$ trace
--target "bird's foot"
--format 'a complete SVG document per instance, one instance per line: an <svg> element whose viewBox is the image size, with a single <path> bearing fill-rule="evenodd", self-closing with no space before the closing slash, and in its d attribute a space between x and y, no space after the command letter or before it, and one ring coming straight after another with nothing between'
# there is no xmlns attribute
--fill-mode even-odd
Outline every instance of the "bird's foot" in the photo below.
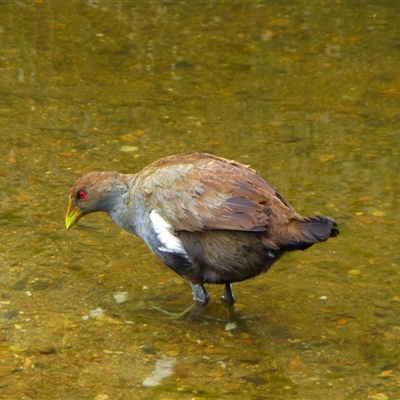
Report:
<svg viewBox="0 0 400 400"><path fill-rule="evenodd" d="M193 304L182 312L180 313L173 313L165 310L156 306L150 305L149 307L154 310L163 313L167 319L201 319L204 317L201 314L204 308L209 302L209 296L206 291L202 284L195 284L191 283L193 294Z"/></svg>
<svg viewBox="0 0 400 400"><path fill-rule="evenodd" d="M202 314L203 307L199 307L195 303L180 313L176 313L165 310L157 306L152 305L148 305L148 308L161 313L164 314L164 319L179 320L199 320L207 323L209 321L227 322L226 319L219 318L208 315Z"/></svg>
<svg viewBox="0 0 400 400"><path fill-rule="evenodd" d="M192 305L183 311L179 313L176 313L165 310L164 309L157 306L152 305L148 305L149 309L157 311L165 315L165 319L177 319L175 320L183 319L187 319L189 320L199 318L203 307L198 307L198 305L194 304L192 304Z"/></svg>

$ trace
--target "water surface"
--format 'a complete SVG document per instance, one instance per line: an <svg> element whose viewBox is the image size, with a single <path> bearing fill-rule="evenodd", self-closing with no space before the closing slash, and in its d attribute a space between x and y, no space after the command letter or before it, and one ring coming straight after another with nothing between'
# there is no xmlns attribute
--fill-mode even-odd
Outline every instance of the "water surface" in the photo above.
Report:
<svg viewBox="0 0 400 400"><path fill-rule="evenodd" d="M193 3L100 1L62 2L5 2L0 5L0 119L2 139L0 177L1 212L0 299L0 398L9 399L338 399L397 399L400 385L399 254L400 43L399 39L400 11L396 3L332 2L209 2ZM192 302L189 285L162 265L140 240L120 230L104 215L90 215L71 231L65 231L64 218L70 187L81 174L94 170L136 171L160 157L183 151L209 152L251 165L286 197L300 213L330 215L338 221L342 236L304 252L288 255L263 276L235 285L239 313L253 317L234 330L227 330L224 322L165 321L145 307L151 303L179 312ZM212 301L205 312L224 319L227 313L219 299L222 287L208 287Z"/></svg>

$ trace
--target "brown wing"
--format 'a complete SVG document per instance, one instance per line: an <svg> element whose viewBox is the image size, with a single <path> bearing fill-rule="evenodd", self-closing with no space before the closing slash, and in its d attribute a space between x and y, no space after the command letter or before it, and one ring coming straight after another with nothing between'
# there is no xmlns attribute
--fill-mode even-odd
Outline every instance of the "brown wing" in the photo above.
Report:
<svg viewBox="0 0 400 400"><path fill-rule="evenodd" d="M141 194L145 197L148 204L153 208L178 231L228 230L243 231L267 231L271 220L275 214L287 213L288 217L297 215L291 206L279 194L275 189L266 182L253 170L239 163L204 154L194 153L189 153L167 157L156 162L145 168L138 176L137 184L141 189Z"/></svg>

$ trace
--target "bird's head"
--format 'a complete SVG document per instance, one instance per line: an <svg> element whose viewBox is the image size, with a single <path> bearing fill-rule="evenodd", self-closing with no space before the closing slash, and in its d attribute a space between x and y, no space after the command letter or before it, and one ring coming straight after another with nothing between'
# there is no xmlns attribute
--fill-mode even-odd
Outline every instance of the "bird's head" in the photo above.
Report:
<svg viewBox="0 0 400 400"><path fill-rule="evenodd" d="M103 211L109 213L113 211L121 202L124 196L129 191L123 175L113 172L90 172L79 179L75 184L71 190L67 211L65 219L67 229L72 228L84 215L98 211Z"/></svg>

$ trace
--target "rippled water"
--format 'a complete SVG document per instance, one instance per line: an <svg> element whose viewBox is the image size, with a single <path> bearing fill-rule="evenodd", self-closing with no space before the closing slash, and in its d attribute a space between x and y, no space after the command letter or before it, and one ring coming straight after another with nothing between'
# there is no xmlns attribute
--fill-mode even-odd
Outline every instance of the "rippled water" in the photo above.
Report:
<svg viewBox="0 0 400 400"><path fill-rule="evenodd" d="M360 2L179 2L3 2L0 6L0 118L2 142L0 149L1 240L0 271L0 399L289 399L397 399L400 385L399 254L400 43L399 39L400 11L396 3ZM147 309L148 303L179 311L192 303L189 285L161 264L140 240L118 229L105 215L88 215L74 230L65 231L64 218L70 187L81 174L95 169L134 172L164 155L191 150L208 152L249 164L273 185L304 215L319 213L333 216L340 224L341 236L307 251L286 256L266 275L235 285L240 314L253 317L232 331L223 322L170 321ZM219 299L222 287L207 287L213 299L205 312L224 319L227 313Z"/></svg>

